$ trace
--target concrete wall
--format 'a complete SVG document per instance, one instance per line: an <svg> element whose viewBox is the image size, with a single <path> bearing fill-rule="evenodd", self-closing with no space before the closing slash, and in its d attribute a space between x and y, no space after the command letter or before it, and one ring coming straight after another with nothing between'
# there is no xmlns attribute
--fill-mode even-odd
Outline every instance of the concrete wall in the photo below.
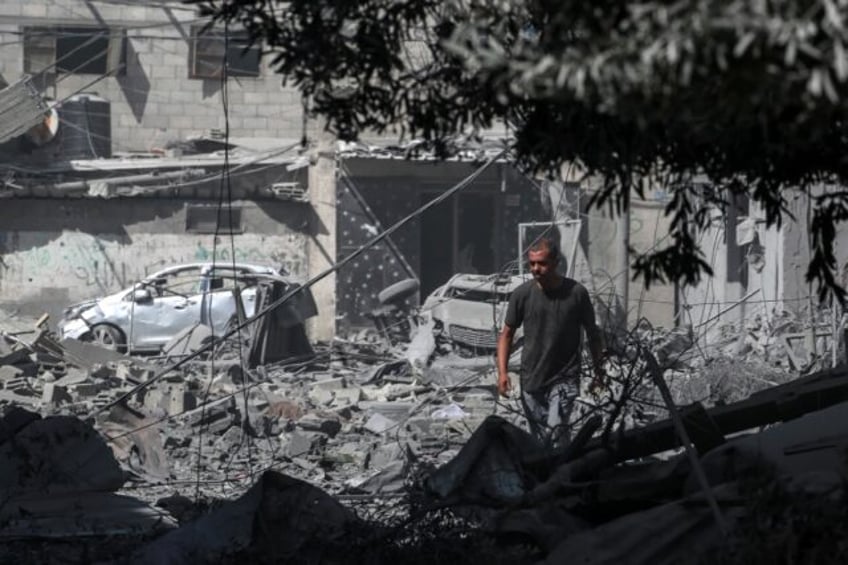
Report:
<svg viewBox="0 0 848 565"><path fill-rule="evenodd" d="M3 0L0 4L0 75L9 84L20 77L24 70L23 28L27 26L63 25L104 25L127 28L126 67L125 75L106 78L85 89L97 76L89 74L63 75L51 95L60 100L82 89L96 94L110 101L113 151L144 151L165 146L168 142L213 129L223 129L225 124L220 79L189 79L189 55L191 24L199 21L194 9L177 2L166 3L171 7L148 7L106 2L70 0L33 1L25 0ZM304 131L301 97L295 89L281 87L281 76L274 73L265 60L259 77L230 78L227 87L230 135L234 137L273 137L299 139Z"/></svg>
<svg viewBox="0 0 848 565"><path fill-rule="evenodd" d="M789 209L798 221L785 223L783 231L783 273L784 283L783 305L786 310L799 314L809 312L810 303L807 297L812 294L817 304L816 288L815 283L811 286L806 280L806 274L812 254L810 250L811 242L811 230L808 215L809 198L800 191L794 191L787 196L789 203ZM843 270L848 263L848 225L837 225L837 233L834 248L836 260L836 281L843 281ZM826 187L818 187L813 189L813 194L824 194Z"/></svg>
<svg viewBox="0 0 848 565"><path fill-rule="evenodd" d="M69 304L116 291L159 269L186 262L211 261L214 255L218 261L232 261L230 235L220 235L216 247L213 235L186 233L186 204L204 202L173 199L133 199L91 200L13 199L3 201L0 211L0 307L35 315L48 312L55 323L62 309ZM285 266L297 279L304 280L308 270L306 250L310 226L304 205L287 202L260 202L238 201L233 204L242 207L244 233L233 235L236 261Z"/></svg>
<svg viewBox="0 0 848 565"><path fill-rule="evenodd" d="M491 263L485 273L516 269L518 224L522 222L551 220L550 214L543 208L541 191L517 170L504 162L490 167L456 195L421 215L393 234L390 240L371 248L339 273L336 286L340 329L374 325L364 315L378 306L377 295L382 289L403 279L414 277L422 281L421 300L457 272L469 272L460 266L456 251L467 239L465 228L491 235L489 246ZM340 258L352 253L382 229L387 228L439 194L454 186L476 170L479 165L461 162L438 162L385 159L350 158L343 161L337 195L338 211L337 251ZM469 205L475 196L491 200L492 209L478 209ZM445 220L439 225L429 222L437 216Z"/></svg>
<svg viewBox="0 0 848 565"><path fill-rule="evenodd" d="M622 224L618 218L614 218L603 210L593 209L587 212L584 207L582 215L584 223L586 251L592 275L594 290L599 299L609 302L615 297L621 297L624 277L630 276L627 311L629 327L641 318L645 318L654 326L671 328L675 326L675 285L654 283L647 289L642 279L632 281L632 269L626 274L622 269L621 244ZM670 218L664 216L664 204L660 201L642 201L635 198L631 201L630 216L630 247L638 254L662 248L669 243L665 237L669 231ZM635 260L635 255L631 255L630 264Z"/></svg>
<svg viewBox="0 0 848 565"><path fill-rule="evenodd" d="M752 202L748 215L755 221L757 242L739 247L739 263L744 272L744 277L729 276L729 268L728 253L734 253L729 249L728 238L732 246L736 237L728 230L735 229L740 219L727 221L718 210L714 210L711 228L703 234L700 244L706 260L713 267L714 277L705 279L697 286L685 289L681 293L682 323L691 325L697 334L710 342L719 336L723 326L754 320L759 317L768 320L783 312L790 303L797 303L797 293L787 293L786 286L788 273L785 263L788 233L805 230L803 226L795 223L787 218L782 228L765 226L765 213ZM808 296L805 285L803 296ZM806 268L806 259L801 259Z"/></svg>

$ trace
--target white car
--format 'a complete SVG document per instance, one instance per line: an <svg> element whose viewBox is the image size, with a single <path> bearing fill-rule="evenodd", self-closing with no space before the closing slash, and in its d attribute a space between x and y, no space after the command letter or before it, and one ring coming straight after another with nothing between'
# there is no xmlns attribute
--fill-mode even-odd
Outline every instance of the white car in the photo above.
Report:
<svg viewBox="0 0 848 565"><path fill-rule="evenodd" d="M493 275L457 274L436 290L426 299L420 310L422 318L434 320L436 333L458 345L476 350L496 350L498 335L503 325L509 298L513 291L530 277Z"/></svg>
<svg viewBox="0 0 848 565"><path fill-rule="evenodd" d="M287 282L280 272L271 267L251 264L228 264L194 263L176 266L158 271L130 287L108 296L73 305L65 309L63 320L57 325L60 337L92 341L107 348L130 351L158 351L177 333L198 322L211 326L215 334L222 335L238 310L234 290L239 289L245 315L250 318L255 312L259 280L276 280Z"/></svg>

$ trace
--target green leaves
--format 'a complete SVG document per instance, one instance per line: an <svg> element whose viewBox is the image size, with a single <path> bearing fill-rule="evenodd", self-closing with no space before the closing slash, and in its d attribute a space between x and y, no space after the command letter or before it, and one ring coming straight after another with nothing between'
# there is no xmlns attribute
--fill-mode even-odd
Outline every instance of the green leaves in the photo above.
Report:
<svg viewBox="0 0 848 565"><path fill-rule="evenodd" d="M449 139L506 122L515 133L514 155L524 168L555 174L565 162L581 163L588 173L606 180L607 201L626 202L630 189L644 178L690 178L701 174L718 188L747 194L766 211L769 224L780 223L786 214L785 189L809 187L823 180L843 184L847 181L848 59L846 52L848 6L844 0L656 0L648 1L448 0L216 0L200 2L217 18L239 22L276 52L274 64L284 77L312 98L312 107L341 138L353 139L365 131L400 131L449 153ZM674 247L636 261L636 270L647 280L693 282L708 271L689 232L681 228L674 236ZM824 290L833 287L834 260L822 238L807 274ZM818 237L843 220L839 206L821 205L813 231ZM685 216L702 219L700 199Z"/></svg>

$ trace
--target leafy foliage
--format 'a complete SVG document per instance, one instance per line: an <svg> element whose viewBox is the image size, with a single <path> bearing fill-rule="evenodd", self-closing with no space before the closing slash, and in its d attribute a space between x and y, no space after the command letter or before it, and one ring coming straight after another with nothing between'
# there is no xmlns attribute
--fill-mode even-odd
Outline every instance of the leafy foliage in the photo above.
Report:
<svg viewBox="0 0 848 565"><path fill-rule="evenodd" d="M787 194L797 189L809 193L820 184L843 185L848 174L846 83L848 79L848 0L712 0L555 2L543 0L195 0L217 19L237 22L270 47L277 70L310 97L313 111L326 117L330 129L347 140L369 130L421 137L445 154L452 136L475 133L502 121L514 130L514 153L520 165L534 171L557 173L564 162L576 163L604 181L592 204L626 208L632 191L642 197L648 183L662 182L675 196L668 210L675 215L670 246L639 257L634 267L649 282L659 280L695 281L710 268L698 254L697 234L709 224L703 209L715 203L693 197L688 187L703 178L723 195L747 196L762 207L769 225L779 224L788 215ZM833 236L848 204L848 192L814 193L813 255L807 276L824 293L836 287Z"/></svg>

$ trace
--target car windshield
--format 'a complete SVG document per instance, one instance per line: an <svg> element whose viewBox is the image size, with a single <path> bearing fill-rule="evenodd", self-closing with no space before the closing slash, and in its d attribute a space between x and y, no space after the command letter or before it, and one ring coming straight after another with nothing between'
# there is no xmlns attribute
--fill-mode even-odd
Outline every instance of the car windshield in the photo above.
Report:
<svg viewBox="0 0 848 565"><path fill-rule="evenodd" d="M491 290L469 289L454 287L449 287L444 294L445 298L454 298L474 302L492 303L493 302L508 302L511 293L507 292L496 292Z"/></svg>

